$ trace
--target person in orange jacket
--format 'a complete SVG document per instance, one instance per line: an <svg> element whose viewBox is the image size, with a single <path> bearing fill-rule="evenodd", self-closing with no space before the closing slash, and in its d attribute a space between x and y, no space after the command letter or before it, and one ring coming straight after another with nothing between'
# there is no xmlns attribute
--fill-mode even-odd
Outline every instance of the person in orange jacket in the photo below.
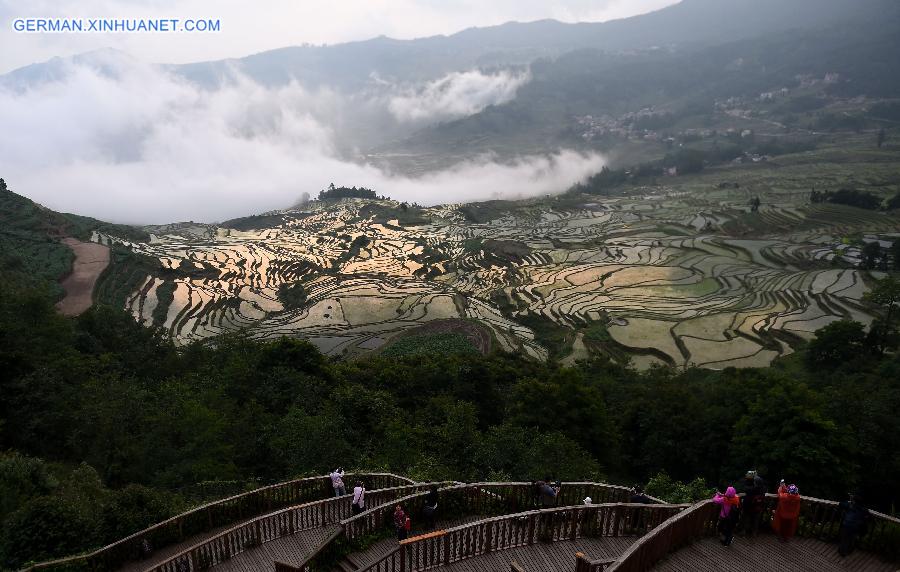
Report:
<svg viewBox="0 0 900 572"><path fill-rule="evenodd" d="M782 478L778 491L778 504L773 519L772 527L782 542L786 542L793 537L797 529L799 518L801 499L797 485L792 484L787 486Z"/></svg>

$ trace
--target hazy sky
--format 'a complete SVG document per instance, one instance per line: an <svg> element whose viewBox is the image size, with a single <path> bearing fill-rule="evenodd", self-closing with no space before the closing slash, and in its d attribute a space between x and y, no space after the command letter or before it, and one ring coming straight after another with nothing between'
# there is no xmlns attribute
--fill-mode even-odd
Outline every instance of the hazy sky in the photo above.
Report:
<svg viewBox="0 0 900 572"><path fill-rule="evenodd" d="M179 63L240 56L290 45L333 43L365 39L380 35L404 39L456 32L467 27L495 25L509 21L529 21L550 18L566 21L602 21L644 13L678 2L674 0L280 0L248 1L244 0L0 0L0 73L55 56L68 55L105 47L119 48L145 61L161 63ZM75 34L18 33L13 30L14 19L27 18L208 18L220 20L222 31L214 34L190 33Z"/></svg>

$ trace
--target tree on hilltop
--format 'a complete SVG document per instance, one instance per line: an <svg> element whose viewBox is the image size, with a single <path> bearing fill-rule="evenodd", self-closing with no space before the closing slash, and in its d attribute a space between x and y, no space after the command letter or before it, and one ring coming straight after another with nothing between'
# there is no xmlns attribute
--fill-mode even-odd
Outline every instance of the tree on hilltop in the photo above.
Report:
<svg viewBox="0 0 900 572"><path fill-rule="evenodd" d="M835 367L851 361L866 353L865 341L866 337L865 327L862 323L850 320L838 320L816 331L816 337L808 344L807 361L812 368Z"/></svg>
<svg viewBox="0 0 900 572"><path fill-rule="evenodd" d="M889 276L875 282L875 286L864 295L864 300L882 307L885 312L884 320L872 326L873 333L877 331L876 336L879 351L883 352L886 346L893 345L889 342L892 338L894 307L900 303L900 281L893 277Z"/></svg>

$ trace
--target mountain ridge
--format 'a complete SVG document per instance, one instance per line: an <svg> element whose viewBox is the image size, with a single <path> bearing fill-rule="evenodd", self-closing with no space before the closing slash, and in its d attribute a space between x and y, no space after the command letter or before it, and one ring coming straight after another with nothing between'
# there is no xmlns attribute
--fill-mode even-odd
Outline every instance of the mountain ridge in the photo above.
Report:
<svg viewBox="0 0 900 572"><path fill-rule="evenodd" d="M364 86L373 72L404 81L432 79L450 71L480 66L525 64L541 57L553 56L577 49L627 50L669 45L700 45L755 36L761 33L800 27L808 28L849 19L865 4L865 11L892 6L888 0L826 0L795 0L786 8L774 0L749 2L745 0L684 0L655 12L604 22L567 23L549 19L526 22L509 22L496 26L470 27L448 35L439 35L410 39L395 39L384 36L323 46L287 46L239 57L178 64L157 64L164 68L199 83L213 83L232 67L264 84L282 84L295 78L311 85L325 85L326 71L339 68L351 70L331 79L331 84L346 89ZM0 81L11 85L39 75L38 68L55 60L20 67L0 76ZM414 52L417 56L415 64L391 60L411 56ZM430 72L422 74L423 62L428 62Z"/></svg>

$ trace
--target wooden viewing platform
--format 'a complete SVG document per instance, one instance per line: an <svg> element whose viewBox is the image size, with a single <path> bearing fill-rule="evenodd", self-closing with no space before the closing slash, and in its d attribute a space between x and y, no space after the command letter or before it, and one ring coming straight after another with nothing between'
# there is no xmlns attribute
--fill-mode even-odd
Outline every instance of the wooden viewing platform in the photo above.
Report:
<svg viewBox="0 0 900 572"><path fill-rule="evenodd" d="M458 517L472 515L509 514L534 505L531 483L485 483L468 485L451 483L421 483L368 492L366 497L368 510L351 518L349 497L333 498L288 508L253 519L193 545L163 561L144 568L150 572L177 572L223 566L228 561L235 560L234 566L271 555L286 569L308 567L317 559L331 559L332 540L339 538L352 542L383 531L390 521L394 505L400 502L415 515L420 512L427 491L432 485L439 488L439 505L445 507L443 513L450 517L449 507L457 506ZM560 493L561 502L578 502L586 495L608 500L628 498L628 489L600 483L564 483ZM316 538L322 533L319 528L340 524L340 533L314 550L308 538Z"/></svg>
<svg viewBox="0 0 900 572"><path fill-rule="evenodd" d="M258 570L281 572L417 572L425 570L523 572L675 572L793 570L858 570L875 572L896 570L900 555L900 520L873 511L868 533L861 539L858 550L846 559L838 556L835 542L843 512L834 501L803 497L797 537L785 545L764 530L778 498L768 494L762 534L754 538L737 537L733 546L724 547L715 536L718 508L710 499L691 505L643 504L628 504L629 489L601 483L563 483L558 499L560 507L534 510L537 501L531 483L415 483L395 475L367 475L370 482L389 486L367 491L367 510L358 515L350 515L350 495L291 504L291 500L330 493L330 482L320 477L275 485L212 503L149 528L96 552L33 566L28 570L124 570L128 572L196 572L214 568L221 572L250 572ZM398 543L393 537L392 512L399 502L414 519L413 538ZM421 513L427 489L438 487L438 531L424 531ZM142 539L175 539L158 547L147 560L134 560ZM585 506L580 501L587 495L599 503ZM266 512L265 506L290 506ZM185 533L204 524L196 534Z"/></svg>

